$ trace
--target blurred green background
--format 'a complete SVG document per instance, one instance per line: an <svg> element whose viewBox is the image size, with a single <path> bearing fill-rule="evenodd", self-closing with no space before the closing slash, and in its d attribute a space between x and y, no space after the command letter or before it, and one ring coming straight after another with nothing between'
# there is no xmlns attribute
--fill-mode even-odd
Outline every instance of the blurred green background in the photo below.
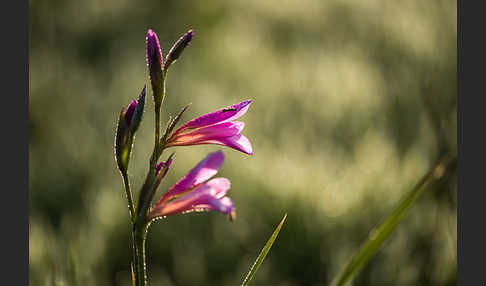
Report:
<svg viewBox="0 0 486 286"><path fill-rule="evenodd" d="M256 1L97 1L30 0L30 155L29 174L30 194L29 253L30 285L130 285L130 224L122 182L114 160L114 132L120 109L137 96L148 79L145 57L145 37L148 27L158 33L164 56L172 44L191 27L195 30L195 38L169 73L163 120L189 102L193 103L184 120L250 98L254 100L249 112L240 119L247 124L243 133L251 140L255 155L250 157L228 148L223 149L226 159L219 174L232 180L230 195L237 207L237 220L231 223L219 213L201 213L174 216L151 225L148 240L148 272L150 285L239 285L268 238L286 211L289 219L251 285L327 285L378 223L431 166L440 153L456 149L456 46L457 32L456 1L338 1ZM353 285L456 285L456 179L453 173L440 188L427 190L383 247L354 280ZM137 136L130 166L132 183L136 190L142 183L153 146L153 104L149 95L143 122ZM159 191L159 195L210 152L222 148L214 146L177 147L176 161Z"/></svg>

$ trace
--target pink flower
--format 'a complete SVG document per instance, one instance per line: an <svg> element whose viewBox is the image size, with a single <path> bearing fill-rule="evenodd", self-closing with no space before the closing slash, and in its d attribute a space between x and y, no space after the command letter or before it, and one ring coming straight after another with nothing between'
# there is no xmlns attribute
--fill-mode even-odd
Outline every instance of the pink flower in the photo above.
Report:
<svg viewBox="0 0 486 286"><path fill-rule="evenodd" d="M240 151L249 155L253 155L252 147L250 142L244 135L240 134L244 127L244 123L234 120L245 114L251 104L251 100L247 100L198 117L187 122L175 131L168 139L165 146L167 147L178 146L185 146L205 144L214 144L226 146Z"/></svg>
<svg viewBox="0 0 486 286"><path fill-rule="evenodd" d="M230 198L225 196L230 187L230 181L225 178L215 178L210 180L218 171L224 159L224 156L221 150L210 154L168 190L154 205L148 213L148 219L154 219L180 213L185 213L195 211L217 211L224 214L228 214L231 219L235 215L233 203Z"/></svg>

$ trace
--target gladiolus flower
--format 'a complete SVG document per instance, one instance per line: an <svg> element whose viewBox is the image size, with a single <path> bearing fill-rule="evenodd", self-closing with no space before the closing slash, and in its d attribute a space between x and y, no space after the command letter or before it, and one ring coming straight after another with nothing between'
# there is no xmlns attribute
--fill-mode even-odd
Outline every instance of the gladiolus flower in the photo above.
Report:
<svg viewBox="0 0 486 286"><path fill-rule="evenodd" d="M224 159L224 156L221 150L210 154L168 190L154 205L148 214L148 219L154 219L171 215L196 211L216 211L229 215L231 219L235 215L233 203L230 198L225 196L230 187L230 181L225 178L215 178L210 180L218 171Z"/></svg>
<svg viewBox="0 0 486 286"><path fill-rule="evenodd" d="M214 144L226 146L240 151L249 155L253 155L252 147L250 142L244 135L240 134L244 127L244 123L234 120L245 114L251 104L251 100L247 100L198 117L187 122L175 131L171 135L166 142L166 147L179 146L185 146L205 144Z"/></svg>

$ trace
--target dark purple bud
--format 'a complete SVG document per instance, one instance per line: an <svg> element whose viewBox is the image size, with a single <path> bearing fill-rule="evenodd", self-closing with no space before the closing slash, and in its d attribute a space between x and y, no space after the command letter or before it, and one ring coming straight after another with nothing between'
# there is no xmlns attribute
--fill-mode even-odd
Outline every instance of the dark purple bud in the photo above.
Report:
<svg viewBox="0 0 486 286"><path fill-rule="evenodd" d="M156 190L160 184L162 180L166 175L171 165L173 158L174 153L172 153L168 158L166 161L159 162L155 167L156 174L155 172L156 179L154 185L154 190ZM155 194L155 193L156 192L152 193Z"/></svg>
<svg viewBox="0 0 486 286"><path fill-rule="evenodd" d="M183 51L188 45L191 41L194 35L194 31L192 29L187 32L181 37L179 39L173 46L170 50L166 57L164 66L164 70L167 70L169 66L173 63L179 58Z"/></svg>
<svg viewBox="0 0 486 286"><path fill-rule="evenodd" d="M146 88L144 86L138 100L133 99L126 109L122 108L118 122L115 140L115 150L116 160L119 168L122 173L126 174L135 133L142 119L145 97Z"/></svg>
<svg viewBox="0 0 486 286"><path fill-rule="evenodd" d="M162 177L165 177L166 173L167 173L169 168L170 168L172 162L172 158L170 158L166 161L163 161L159 163L155 166L156 172L156 177L162 169L165 168L164 174L162 174Z"/></svg>
<svg viewBox="0 0 486 286"><path fill-rule="evenodd" d="M137 105L137 101L134 99L127 107L124 114L124 118L127 125L128 126L130 126L133 115Z"/></svg>
<svg viewBox="0 0 486 286"><path fill-rule="evenodd" d="M147 33L146 40L146 53L147 64L149 71L151 83L152 86L154 99L156 106L161 104L162 98L162 86L163 82L162 78L163 76L162 72L163 64L163 59L158 38L155 32L154 33L150 28Z"/></svg>
<svg viewBox="0 0 486 286"><path fill-rule="evenodd" d="M156 33L149 29L147 33L146 40L146 53L147 66L148 64L149 68L157 65L163 66L162 58L163 59L158 38Z"/></svg>
<svg viewBox="0 0 486 286"><path fill-rule="evenodd" d="M128 124L133 135L135 133L139 126L142 119L144 107L146 90L146 87L144 86L138 99L136 102L136 108L134 109L133 114L130 118L131 118L131 120ZM132 107L133 101L132 102L129 107L131 108ZM128 113L128 109L127 107L127 111Z"/></svg>

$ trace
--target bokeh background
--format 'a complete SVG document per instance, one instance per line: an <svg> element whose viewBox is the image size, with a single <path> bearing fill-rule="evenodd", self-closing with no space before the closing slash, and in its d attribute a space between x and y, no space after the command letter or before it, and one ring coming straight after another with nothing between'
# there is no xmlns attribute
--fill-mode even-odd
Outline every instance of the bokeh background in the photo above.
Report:
<svg viewBox="0 0 486 286"><path fill-rule="evenodd" d="M191 27L195 30L195 37L180 59L170 70L163 120L187 103L194 103L185 115L186 119L250 98L254 102L242 120L247 124L243 133L252 141L255 155L251 157L224 147L226 160L218 175L230 178L233 186L229 193L237 207L237 220L232 223L219 213L200 213L175 216L151 225L148 240L148 274L152 285L239 285L270 234L287 211L288 219L271 251L253 281L252 285L327 285L378 223L431 166L440 154L456 150L456 46L457 32L456 1L369 1L290 1L170 1L86 0L80 1L30 0L30 158L29 269L30 285L130 285L130 226L121 177L116 168L113 149L115 125L120 109L137 96L148 79L145 57L145 35L148 27L158 32L164 56L172 44ZM383 247L354 280L353 285L456 285L456 177L452 173L440 187L427 190ZM132 183L135 189L142 184L153 142L153 104L149 95L143 122L137 136L130 166ZM176 161L159 191L159 195L210 152L220 149L214 145L176 148Z"/></svg>

